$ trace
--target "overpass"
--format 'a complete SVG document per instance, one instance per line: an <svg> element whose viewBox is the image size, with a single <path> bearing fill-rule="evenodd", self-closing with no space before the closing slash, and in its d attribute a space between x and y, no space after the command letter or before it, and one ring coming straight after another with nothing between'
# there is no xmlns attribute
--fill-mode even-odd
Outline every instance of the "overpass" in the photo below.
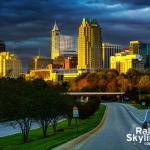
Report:
<svg viewBox="0 0 150 150"><path fill-rule="evenodd" d="M109 95L123 95L126 93L124 92L67 92L63 94L65 95L78 96L96 96Z"/></svg>
<svg viewBox="0 0 150 150"><path fill-rule="evenodd" d="M124 92L67 92L62 94L67 95L80 97L80 100L84 102L88 101L89 97L93 96L97 96L100 97L101 100L101 96L107 95L106 96L110 95L115 96L116 94L116 96L118 100L118 101L122 101L123 103L123 95L126 93Z"/></svg>

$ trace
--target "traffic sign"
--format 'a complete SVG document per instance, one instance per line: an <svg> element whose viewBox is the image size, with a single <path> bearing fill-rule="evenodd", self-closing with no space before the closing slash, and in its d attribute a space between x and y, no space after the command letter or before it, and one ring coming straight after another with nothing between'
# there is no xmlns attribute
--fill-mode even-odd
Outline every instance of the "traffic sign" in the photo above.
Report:
<svg viewBox="0 0 150 150"><path fill-rule="evenodd" d="M73 116L74 118L78 118L79 116L79 112L77 107L75 105L73 108Z"/></svg>

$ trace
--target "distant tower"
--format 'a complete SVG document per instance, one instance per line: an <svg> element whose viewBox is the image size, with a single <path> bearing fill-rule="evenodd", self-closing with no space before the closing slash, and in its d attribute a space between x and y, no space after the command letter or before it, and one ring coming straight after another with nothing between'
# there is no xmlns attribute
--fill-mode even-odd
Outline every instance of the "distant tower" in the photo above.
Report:
<svg viewBox="0 0 150 150"><path fill-rule="evenodd" d="M5 45L4 41L0 40L0 52L5 52Z"/></svg>
<svg viewBox="0 0 150 150"><path fill-rule="evenodd" d="M52 36L51 37L51 59L53 59L59 56L60 44L60 31L56 23L56 21L53 28L51 31Z"/></svg>
<svg viewBox="0 0 150 150"><path fill-rule="evenodd" d="M79 28L78 43L78 69L87 69L85 68L92 69L97 69L101 67L102 61L102 44L101 33L101 29L98 23L94 19L90 20L83 18L82 22Z"/></svg>

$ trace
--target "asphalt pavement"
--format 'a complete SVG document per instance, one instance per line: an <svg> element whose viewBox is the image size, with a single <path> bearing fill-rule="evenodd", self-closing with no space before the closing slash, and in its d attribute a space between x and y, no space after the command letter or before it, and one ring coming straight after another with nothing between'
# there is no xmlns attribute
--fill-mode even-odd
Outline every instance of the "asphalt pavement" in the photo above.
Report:
<svg viewBox="0 0 150 150"><path fill-rule="evenodd" d="M143 143L139 143L138 141L134 142L127 142L127 137L125 136L129 133L135 133L135 128L138 127L139 127L139 125L128 112L121 103L108 103L106 104L108 107L108 115L104 124L103 123L103 127L93 136L87 140L78 145L75 146L74 150L150 150L150 145L148 146Z"/></svg>

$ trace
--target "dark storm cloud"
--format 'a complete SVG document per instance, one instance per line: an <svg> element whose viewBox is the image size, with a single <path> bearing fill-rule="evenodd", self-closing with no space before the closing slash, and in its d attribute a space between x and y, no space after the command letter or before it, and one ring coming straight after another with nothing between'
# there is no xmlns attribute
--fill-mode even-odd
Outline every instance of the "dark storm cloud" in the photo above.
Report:
<svg viewBox="0 0 150 150"><path fill-rule="evenodd" d="M8 50L13 49L11 48L16 47L16 53L20 54L21 56L28 57L38 53L38 49L41 48L41 53L44 55L49 55L50 51L50 31L55 21L56 20L63 34L69 34L77 36L78 32L78 27L81 23L81 19L84 17L96 18L99 22L102 28L103 40L108 42L119 43L127 46L129 40L136 39L149 42L150 28L150 0L12 0L0 0L0 38L6 41L7 46Z"/></svg>

